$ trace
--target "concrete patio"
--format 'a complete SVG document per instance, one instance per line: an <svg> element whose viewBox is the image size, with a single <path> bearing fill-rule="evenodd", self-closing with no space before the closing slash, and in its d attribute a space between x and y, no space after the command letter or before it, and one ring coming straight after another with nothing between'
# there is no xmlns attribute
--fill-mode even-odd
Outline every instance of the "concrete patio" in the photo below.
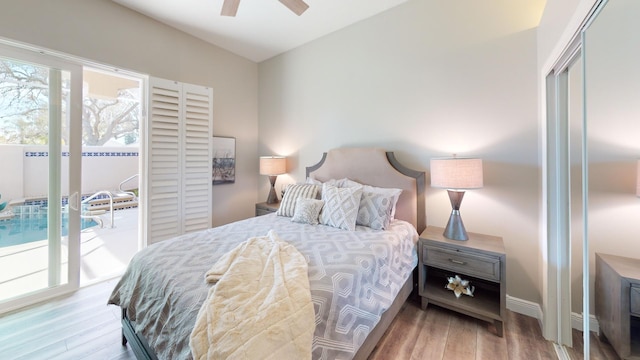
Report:
<svg viewBox="0 0 640 360"><path fill-rule="evenodd" d="M115 227L111 229L110 218L108 212L100 216L104 222L104 227L95 226L82 231L81 236L80 286L84 286L121 275L132 257L138 251L138 208L118 210L114 212L114 221ZM42 240L28 243L0 248L0 301L12 298L18 295L38 290L47 286L48 273L47 269L48 249L47 240ZM67 277L66 238L62 247L63 259L62 279Z"/></svg>

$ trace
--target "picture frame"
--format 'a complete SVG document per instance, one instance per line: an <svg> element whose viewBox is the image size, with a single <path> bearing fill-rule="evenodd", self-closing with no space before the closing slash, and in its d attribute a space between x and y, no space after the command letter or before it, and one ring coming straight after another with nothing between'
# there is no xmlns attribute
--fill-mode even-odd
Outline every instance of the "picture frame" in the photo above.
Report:
<svg viewBox="0 0 640 360"><path fill-rule="evenodd" d="M228 184L235 183L235 172L236 150L236 139L233 137L229 137L213 136L212 145L212 185Z"/></svg>

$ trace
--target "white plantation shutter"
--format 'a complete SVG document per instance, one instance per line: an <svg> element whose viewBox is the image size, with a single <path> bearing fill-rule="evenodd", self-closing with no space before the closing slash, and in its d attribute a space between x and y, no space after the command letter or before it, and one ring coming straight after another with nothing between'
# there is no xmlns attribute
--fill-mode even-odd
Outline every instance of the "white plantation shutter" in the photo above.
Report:
<svg viewBox="0 0 640 360"><path fill-rule="evenodd" d="M182 133L183 155L182 172L183 232L190 232L205 229L211 227L212 158L210 149L211 133L212 103L211 99L212 91L202 87L184 84L183 88L184 102L183 129Z"/></svg>
<svg viewBox="0 0 640 360"><path fill-rule="evenodd" d="M212 113L212 90L204 87L155 78L150 78L149 87L147 154L147 195L145 199L145 233L147 244L152 244L188 232L207 228L211 226L211 162L210 148Z"/></svg>

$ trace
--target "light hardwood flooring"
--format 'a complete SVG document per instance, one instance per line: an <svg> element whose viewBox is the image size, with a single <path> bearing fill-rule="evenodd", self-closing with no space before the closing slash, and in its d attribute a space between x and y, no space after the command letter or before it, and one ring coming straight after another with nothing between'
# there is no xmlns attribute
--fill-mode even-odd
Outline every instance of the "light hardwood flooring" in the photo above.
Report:
<svg viewBox="0 0 640 360"><path fill-rule="evenodd" d="M374 360L389 359L453 359L457 360L474 359L541 359L557 359L553 345L542 337L540 327L536 319L508 311L503 338L496 336L494 325L429 304L427 311L422 311L417 299L411 298L396 319L370 358Z"/></svg>
<svg viewBox="0 0 640 360"><path fill-rule="evenodd" d="M38 305L0 317L0 359L31 360L46 359L136 359L129 347L122 347L121 340L120 311L118 307L106 305L111 289L115 286L116 280L111 280L84 288L71 295L60 297Z"/></svg>
<svg viewBox="0 0 640 360"><path fill-rule="evenodd" d="M72 295L59 298L0 317L0 359L135 359L130 348L121 346L120 312L118 307L106 305L107 298L116 281L112 280L81 289ZM422 311L416 298L412 296L400 313L371 356L369 360L406 359L550 359L557 359L552 344L542 338L538 320L508 311L504 338L497 337L493 325L434 306ZM614 359L608 356L600 359Z"/></svg>
<svg viewBox="0 0 640 360"><path fill-rule="evenodd" d="M590 359L607 360L620 360L620 357L615 352L613 348L605 341L603 341L593 333L590 334ZM583 360L583 332L574 329L572 336L574 348L567 350L571 360Z"/></svg>

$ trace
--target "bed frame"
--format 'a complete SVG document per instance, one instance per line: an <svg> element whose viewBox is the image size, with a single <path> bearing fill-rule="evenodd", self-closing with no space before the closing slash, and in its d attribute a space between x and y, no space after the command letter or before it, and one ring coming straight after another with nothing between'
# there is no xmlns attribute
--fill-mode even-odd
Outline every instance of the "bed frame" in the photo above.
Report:
<svg viewBox="0 0 640 360"><path fill-rule="evenodd" d="M412 223L420 234L425 229L426 223L424 200L425 182L425 173L407 168L398 162L393 152L386 152L382 149L364 148L340 148L324 153L321 160L316 164L306 168L306 176L322 181L345 178L373 186L399 188L403 190L398 202L395 217ZM390 308L386 311L354 356L353 360L366 360L373 351L393 320L402 308L409 296L416 287L417 283L414 276L409 276ZM122 346L129 344L138 360L148 359L159 360L145 338L134 330L133 322L127 317L126 309L122 309Z"/></svg>

